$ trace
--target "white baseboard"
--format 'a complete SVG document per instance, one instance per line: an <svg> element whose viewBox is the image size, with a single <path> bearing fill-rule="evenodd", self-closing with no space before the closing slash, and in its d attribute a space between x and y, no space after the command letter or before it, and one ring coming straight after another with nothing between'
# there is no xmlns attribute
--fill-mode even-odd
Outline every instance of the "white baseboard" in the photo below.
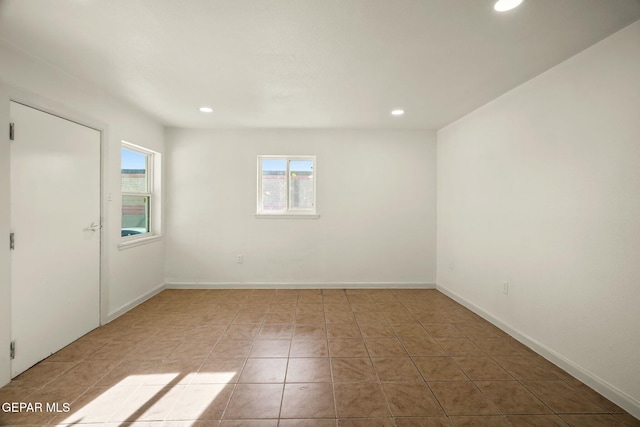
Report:
<svg viewBox="0 0 640 427"><path fill-rule="evenodd" d="M493 324L517 340L573 376L628 412L635 417L640 419L640 402L612 385L543 344L529 336L514 328L504 321L498 318L459 295L440 285L436 285L436 289L443 293L480 316Z"/></svg>
<svg viewBox="0 0 640 427"><path fill-rule="evenodd" d="M107 315L107 323L108 323L142 303L156 295L165 289L166 285L162 283L155 288L132 301L122 306L116 310L112 312Z"/></svg>
<svg viewBox="0 0 640 427"><path fill-rule="evenodd" d="M409 282L305 282L207 282L171 281L166 283L166 289L344 289L376 289L380 288L391 289L436 289L435 283Z"/></svg>

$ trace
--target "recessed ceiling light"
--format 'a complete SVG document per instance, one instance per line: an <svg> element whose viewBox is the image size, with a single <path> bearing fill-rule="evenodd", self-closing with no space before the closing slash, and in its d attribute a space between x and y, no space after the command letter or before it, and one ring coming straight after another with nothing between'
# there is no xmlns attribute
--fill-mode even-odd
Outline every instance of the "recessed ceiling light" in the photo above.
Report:
<svg viewBox="0 0 640 427"><path fill-rule="evenodd" d="M396 109L391 111L391 114L395 116L400 116L404 114L405 112L404 110L400 109Z"/></svg>
<svg viewBox="0 0 640 427"><path fill-rule="evenodd" d="M202 106L204 107L200 107L199 110L204 113L209 113L213 112L213 109L210 107Z"/></svg>
<svg viewBox="0 0 640 427"><path fill-rule="evenodd" d="M494 4L494 9L499 12L503 12L508 11L515 8L521 4L523 0L499 0Z"/></svg>

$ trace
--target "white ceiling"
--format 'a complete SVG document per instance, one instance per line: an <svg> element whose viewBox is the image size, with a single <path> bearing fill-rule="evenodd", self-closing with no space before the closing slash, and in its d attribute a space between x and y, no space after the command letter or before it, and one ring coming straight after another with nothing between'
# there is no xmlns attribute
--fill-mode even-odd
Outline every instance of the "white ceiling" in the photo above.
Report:
<svg viewBox="0 0 640 427"><path fill-rule="evenodd" d="M501 14L494 11L492 0L0 0L0 39L101 88L149 113L165 125L187 127L375 128L438 129L640 18L640 0L526 0L520 8ZM389 113L394 107L407 110L403 117L392 117ZM216 112L204 115L197 110L202 105L211 105Z"/></svg>

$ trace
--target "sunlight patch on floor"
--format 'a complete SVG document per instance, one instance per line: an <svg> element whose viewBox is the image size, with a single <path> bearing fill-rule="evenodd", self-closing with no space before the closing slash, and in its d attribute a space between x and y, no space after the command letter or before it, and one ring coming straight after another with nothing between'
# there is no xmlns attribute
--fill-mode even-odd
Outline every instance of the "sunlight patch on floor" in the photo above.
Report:
<svg viewBox="0 0 640 427"><path fill-rule="evenodd" d="M129 375L116 384L106 389L77 410L72 409L73 413L57 425L61 426L91 423L176 420L197 420L215 400L219 394L235 376L237 372L203 372L184 374L170 373L139 375ZM197 383L192 383L197 377Z"/></svg>

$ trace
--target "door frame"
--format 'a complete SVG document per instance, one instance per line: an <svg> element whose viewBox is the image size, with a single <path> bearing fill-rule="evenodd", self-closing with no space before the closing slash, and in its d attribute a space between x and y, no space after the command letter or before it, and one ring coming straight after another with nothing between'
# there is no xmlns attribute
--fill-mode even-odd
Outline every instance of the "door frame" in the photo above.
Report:
<svg viewBox="0 0 640 427"><path fill-rule="evenodd" d="M101 121L70 108L61 103L15 87L7 86L8 98L6 99L8 112L10 112L10 103L15 102L95 130L100 133L100 219L102 226L100 233L99 276L99 326L105 325L108 321L108 262L110 226L109 217L109 195L107 182L108 178L107 168L109 156L108 147L108 126L105 122ZM13 336L13 326L9 325L11 336ZM9 286L11 291L13 285L12 281ZM11 193L8 198L11 200Z"/></svg>

